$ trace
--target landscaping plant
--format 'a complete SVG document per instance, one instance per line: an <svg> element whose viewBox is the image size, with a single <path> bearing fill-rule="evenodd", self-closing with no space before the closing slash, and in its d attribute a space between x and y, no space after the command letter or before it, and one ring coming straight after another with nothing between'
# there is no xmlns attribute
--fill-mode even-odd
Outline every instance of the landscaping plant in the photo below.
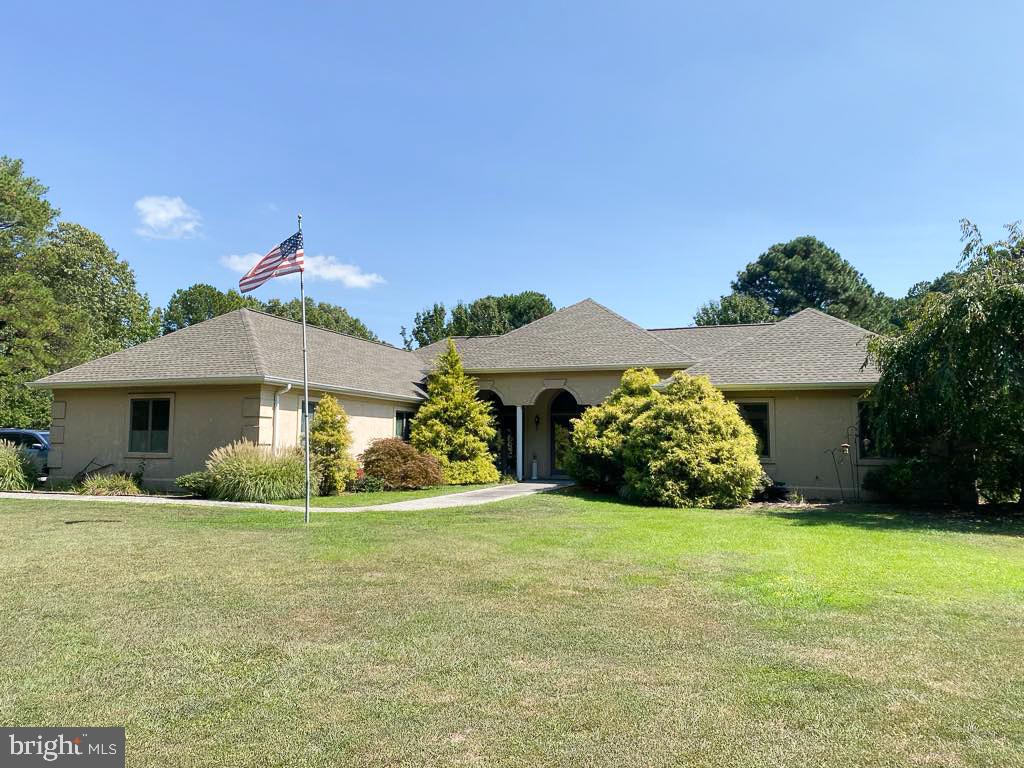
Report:
<svg viewBox="0 0 1024 768"><path fill-rule="evenodd" d="M500 476L491 456L488 445L495 433L490 405L477 399L475 381L464 372L460 357L453 342L449 339L447 351L439 357L427 383L428 398L420 408L412 423L411 442L418 450L436 457L440 464L445 483L454 485L497 482Z"/></svg>
<svg viewBox="0 0 1024 768"><path fill-rule="evenodd" d="M433 487L441 484L444 480L440 463L436 457L421 452L400 438L375 439L360 457L363 464L364 478L364 485L370 484L368 478L379 480L383 486L382 490L407 490Z"/></svg>
<svg viewBox="0 0 1024 768"><path fill-rule="evenodd" d="M132 476L125 473L114 473L112 474L95 474L87 476L83 482L76 489L77 493L84 495L107 496L131 496L142 495L142 491Z"/></svg>
<svg viewBox="0 0 1024 768"><path fill-rule="evenodd" d="M35 470L34 464L28 455L22 448L7 441L0 441L0 491L12 491L31 490L34 484Z"/></svg>
<svg viewBox="0 0 1024 768"><path fill-rule="evenodd" d="M305 496L305 462L302 450L293 450L277 455L267 448L242 439L212 451L206 463L206 469L210 479L209 494L212 498L233 501L266 502L278 499L295 498ZM314 476L311 481L315 487L319 479Z"/></svg>
<svg viewBox="0 0 1024 768"><path fill-rule="evenodd" d="M356 461L350 454L352 439L348 425L348 417L345 411L331 395L325 393L318 403L310 425L310 447L312 463L316 466L319 479L319 495L325 496L341 493L356 477L358 467Z"/></svg>
<svg viewBox="0 0 1024 768"><path fill-rule="evenodd" d="M658 378L651 369L633 370L624 373L621 385L603 403L585 412L576 422L570 448L569 470L581 484L612 491L637 502L677 507L693 506L718 508L741 506L749 500L763 473L756 452L756 438L735 407L704 377L693 377L677 371L662 392L654 388Z"/></svg>
<svg viewBox="0 0 1024 768"><path fill-rule="evenodd" d="M211 478L208 472L202 471L198 471L179 476L175 480L175 485L184 490L188 491L197 497L204 498L210 494Z"/></svg>

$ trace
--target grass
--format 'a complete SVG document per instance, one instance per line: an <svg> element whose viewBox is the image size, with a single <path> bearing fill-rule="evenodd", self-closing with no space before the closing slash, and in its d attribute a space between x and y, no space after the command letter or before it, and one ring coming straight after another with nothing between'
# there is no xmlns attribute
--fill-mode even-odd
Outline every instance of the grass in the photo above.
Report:
<svg viewBox="0 0 1024 768"><path fill-rule="evenodd" d="M12 724L125 724L132 766L338 765L1021 766L1024 752L1024 524L1014 519L992 522L855 507L774 512L649 509L567 494L548 494L462 510L322 516L303 529L301 513L0 500L0 721Z"/></svg>
<svg viewBox="0 0 1024 768"><path fill-rule="evenodd" d="M373 492L369 493L345 493L335 496L311 497L311 506L344 508L345 507L377 505L462 492L490 487L496 484L477 484L473 485L452 486L446 485L423 489ZM304 506L303 498L280 500L272 503Z"/></svg>

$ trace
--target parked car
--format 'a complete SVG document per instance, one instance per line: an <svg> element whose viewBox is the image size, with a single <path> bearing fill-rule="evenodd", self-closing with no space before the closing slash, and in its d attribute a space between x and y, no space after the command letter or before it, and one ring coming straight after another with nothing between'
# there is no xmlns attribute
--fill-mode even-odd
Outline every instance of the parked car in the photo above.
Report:
<svg viewBox="0 0 1024 768"><path fill-rule="evenodd" d="M41 472L45 473L47 469L48 453L50 446L49 431L41 430L10 428L0 428L0 441L10 442L23 448L38 466Z"/></svg>

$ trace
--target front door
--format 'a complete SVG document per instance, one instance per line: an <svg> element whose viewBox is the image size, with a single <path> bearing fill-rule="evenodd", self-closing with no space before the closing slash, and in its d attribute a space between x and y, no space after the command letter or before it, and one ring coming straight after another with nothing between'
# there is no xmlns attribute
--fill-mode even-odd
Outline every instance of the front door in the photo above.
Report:
<svg viewBox="0 0 1024 768"><path fill-rule="evenodd" d="M567 458L572 430L572 420L579 416L583 410L571 393L563 390L552 400L550 432L551 442L551 475L556 476L566 476Z"/></svg>

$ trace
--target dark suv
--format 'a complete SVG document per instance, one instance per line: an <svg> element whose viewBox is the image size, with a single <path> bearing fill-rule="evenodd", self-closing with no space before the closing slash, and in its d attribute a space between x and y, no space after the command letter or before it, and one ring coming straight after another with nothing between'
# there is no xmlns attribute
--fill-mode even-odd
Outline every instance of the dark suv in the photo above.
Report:
<svg viewBox="0 0 1024 768"><path fill-rule="evenodd" d="M10 442L24 449L42 471L46 472L50 444L48 431L40 430L9 428L0 428L0 441Z"/></svg>

